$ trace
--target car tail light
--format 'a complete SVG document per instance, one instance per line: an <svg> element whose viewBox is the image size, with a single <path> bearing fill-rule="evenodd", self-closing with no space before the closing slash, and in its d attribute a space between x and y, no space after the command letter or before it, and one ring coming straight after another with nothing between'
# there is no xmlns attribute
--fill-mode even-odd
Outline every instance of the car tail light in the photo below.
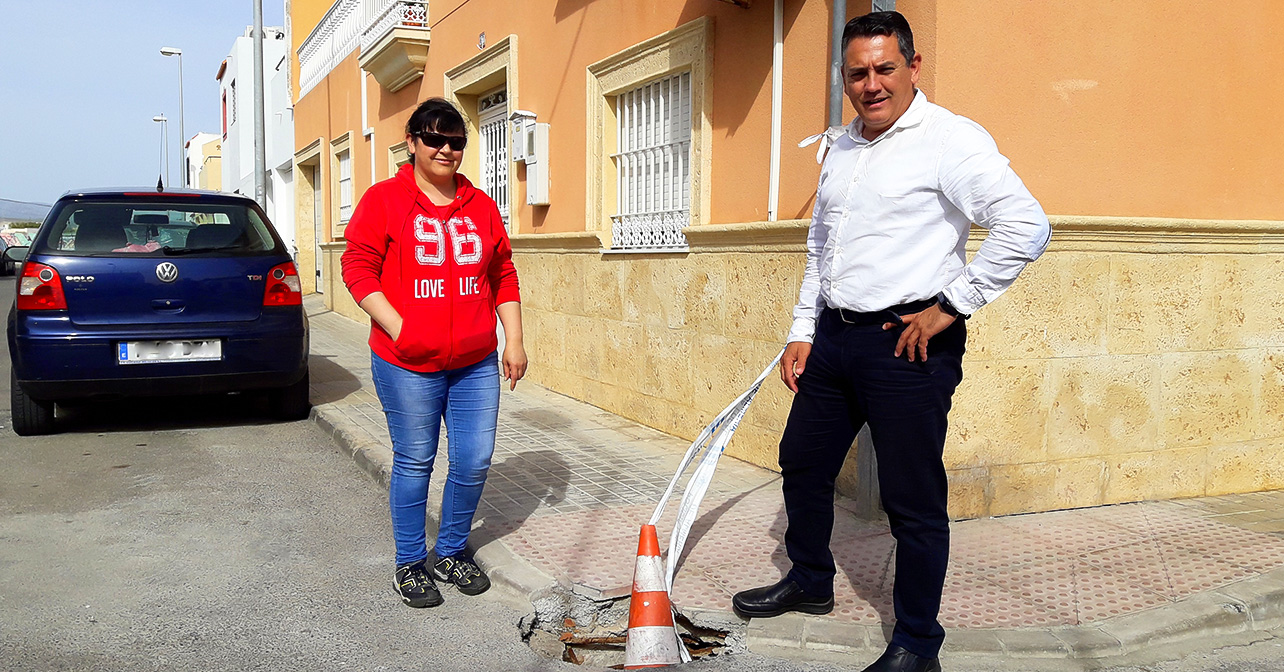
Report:
<svg viewBox="0 0 1284 672"><path fill-rule="evenodd" d="M23 266L16 299L16 309L21 310L66 310L67 306L60 276L54 268L40 263L26 262Z"/></svg>
<svg viewBox="0 0 1284 672"><path fill-rule="evenodd" d="M294 262L287 262L271 268L267 278L263 302L263 306L277 306L302 305L301 283Z"/></svg>

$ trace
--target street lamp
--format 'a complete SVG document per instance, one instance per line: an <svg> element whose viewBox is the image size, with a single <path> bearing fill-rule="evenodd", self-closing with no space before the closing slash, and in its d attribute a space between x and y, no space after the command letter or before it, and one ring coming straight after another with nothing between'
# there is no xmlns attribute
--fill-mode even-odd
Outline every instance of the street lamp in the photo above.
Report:
<svg viewBox="0 0 1284 672"><path fill-rule="evenodd" d="M162 114L153 117L153 121L161 124L162 144L162 149L164 161L164 182L167 183L169 175L169 162L167 132L167 118Z"/></svg>
<svg viewBox="0 0 1284 672"><path fill-rule="evenodd" d="M188 187L188 176L187 153L186 149L187 141L184 130L183 88L182 59L182 49L171 47L162 47L159 52L164 56L177 56L179 65L179 84L180 106L180 139L183 143L181 152L183 163L183 176L182 187Z"/></svg>

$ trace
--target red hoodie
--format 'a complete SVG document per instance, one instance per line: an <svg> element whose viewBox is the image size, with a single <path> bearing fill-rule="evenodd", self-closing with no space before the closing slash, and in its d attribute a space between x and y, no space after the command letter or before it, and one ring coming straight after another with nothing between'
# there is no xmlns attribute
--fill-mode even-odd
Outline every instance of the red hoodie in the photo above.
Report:
<svg viewBox="0 0 1284 672"><path fill-rule="evenodd" d="M412 163L404 165L393 178L374 184L361 198L345 231L346 249L341 258L343 280L358 304L372 293L381 290L405 321L396 342L373 319L369 344L376 355L401 367L422 373L459 368L477 363L497 348L495 307L500 304L520 300L517 274L511 260L511 246L495 202L458 173L456 198L444 207L434 205L416 184Z"/></svg>

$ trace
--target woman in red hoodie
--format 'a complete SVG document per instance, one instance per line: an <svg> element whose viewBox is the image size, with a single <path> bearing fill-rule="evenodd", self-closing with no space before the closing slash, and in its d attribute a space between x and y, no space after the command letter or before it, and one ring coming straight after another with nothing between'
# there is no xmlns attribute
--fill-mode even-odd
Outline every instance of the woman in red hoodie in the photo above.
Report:
<svg viewBox="0 0 1284 672"><path fill-rule="evenodd" d="M392 178L375 184L362 197L345 231L347 246L341 261L344 282L360 307L371 316L372 377L386 417L394 451L389 497L396 552L395 586L406 605L429 608L443 602L434 580L455 584L462 593L475 595L489 588L489 580L466 552L466 543L494 450L499 395L496 313L504 328L503 374L513 390L528 366L523 344L518 278L511 260L510 244L495 202L457 172L467 140L464 118L448 101L434 97L420 104L408 120L406 140L413 159ZM431 555L426 545L425 518L428 488L443 418L447 427L450 463L443 494L440 531Z"/></svg>

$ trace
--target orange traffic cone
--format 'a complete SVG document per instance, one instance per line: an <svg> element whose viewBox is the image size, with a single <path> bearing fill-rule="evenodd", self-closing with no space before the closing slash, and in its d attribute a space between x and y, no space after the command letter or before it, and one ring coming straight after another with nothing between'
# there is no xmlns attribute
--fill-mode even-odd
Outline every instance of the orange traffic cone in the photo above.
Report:
<svg viewBox="0 0 1284 672"><path fill-rule="evenodd" d="M656 531L654 525L642 525L640 535L629 615L624 669L632 669L667 666L681 662L680 644L675 628L668 592L666 587Z"/></svg>

